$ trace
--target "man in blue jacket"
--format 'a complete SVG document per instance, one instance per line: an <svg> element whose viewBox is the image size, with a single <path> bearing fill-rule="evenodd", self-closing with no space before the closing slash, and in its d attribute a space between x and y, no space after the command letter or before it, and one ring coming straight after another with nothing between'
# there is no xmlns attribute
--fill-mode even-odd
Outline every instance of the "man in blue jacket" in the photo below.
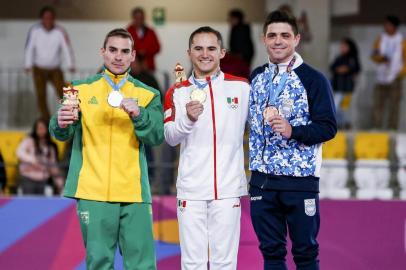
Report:
<svg viewBox="0 0 406 270"><path fill-rule="evenodd" d="M260 243L260 247L264 260L264 269L281 270L287 269L285 261L287 230L292 242L292 252L298 270L308 270L319 269L318 254L319 247L316 239L319 229L320 220L319 205L319 181L322 153L322 143L333 138L337 131L333 99L329 82L320 72L307 65L295 50L300 40L295 18L281 11L274 11L268 15L263 30L263 40L269 56L269 62L253 71L251 77L250 114L250 124L251 128L249 141L251 178L250 187L252 223Z"/></svg>

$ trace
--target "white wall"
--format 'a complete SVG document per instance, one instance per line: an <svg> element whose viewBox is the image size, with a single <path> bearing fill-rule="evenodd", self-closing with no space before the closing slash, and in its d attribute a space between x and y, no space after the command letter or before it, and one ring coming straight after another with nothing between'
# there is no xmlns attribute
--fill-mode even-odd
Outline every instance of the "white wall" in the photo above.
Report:
<svg viewBox="0 0 406 270"><path fill-rule="evenodd" d="M309 42L301 42L298 49L305 61L324 73L328 74L328 63L326 60L328 56L330 35L330 1L322 0L267 0L266 3L267 12L270 12L276 9L283 4L287 4L291 6L296 17L300 17L302 12L306 12L311 33L312 33L312 40Z"/></svg>
<svg viewBox="0 0 406 270"><path fill-rule="evenodd" d="M82 69L96 69L102 65L102 60L99 54L99 49L102 45L105 34L113 28L126 26L126 22L122 21L112 22L66 21L60 21L60 23L67 31L70 37L74 49L77 68ZM158 69L161 70L171 72L177 62L182 63L187 70L190 66L186 51L190 33L202 25L210 25L221 32L226 44L228 43L228 36L229 28L226 23L216 23L212 24L205 22L203 23L169 23L166 25L155 28L160 40L162 47L160 54L156 58ZM30 27L36 21L0 21L0 68L18 68L23 66L23 60L24 46L27 32ZM259 65L267 61L267 56L260 39L262 25L255 23L252 27L252 37L254 41L256 49L256 54L253 62L253 66Z"/></svg>
<svg viewBox="0 0 406 270"><path fill-rule="evenodd" d="M36 116L35 96L31 77L23 72L24 47L27 31L35 21L0 20L0 96L0 129L9 128L29 127ZM99 51L104 39L105 34L112 29L126 25L125 21L105 22L99 21L95 22L85 21L60 21L60 23L68 32L73 46L76 60L76 66L80 74L74 74L66 73L65 80L82 79L85 74L91 74L98 70L103 63ZM187 71L190 67L187 52L189 34L199 27L209 23L184 23L178 22L155 28L162 45L162 49L156 60L159 72L157 78L161 86L165 86L162 71L170 73L170 79L174 80L172 71L178 61L182 63ZM253 67L261 65L267 61L267 55L260 41L260 36L262 25L252 25L252 37L255 43L256 51ZM58 102L52 87L48 87L48 106L51 112L55 112ZM229 29L227 23L213 23L209 25L222 32L227 45ZM19 108L19 114L9 114Z"/></svg>
<svg viewBox="0 0 406 270"><path fill-rule="evenodd" d="M334 30L335 39L345 36L350 36L358 43L363 70L358 83L358 92L355 98L354 118L357 126L361 128L368 127L368 120L365 120L370 112L372 89L374 81L373 72L373 63L369 60L369 56L372 44L377 35L382 31L382 26L353 26ZM60 22L68 30L74 49L78 69L86 69L97 70L102 64L99 52L105 34L113 28L125 26L127 22L121 21L112 22L66 21ZM158 69L171 73L176 62L181 62L187 70L190 67L186 52L189 34L198 27L208 23L169 23L164 26L155 28L162 43L162 50L157 59ZM6 68L22 68L24 45L28 29L36 21L26 21L0 20L0 70ZM325 34L317 34L317 46L310 51L310 57L304 59L317 67L318 65L325 66L324 71L328 76L327 66L336 54L337 42L331 43ZM257 66L266 62L267 56L260 39L263 24L252 24L252 37L255 43L256 51L253 66ZM225 23L210 24L222 33L227 44L229 26ZM406 115L406 92L402 104L402 115ZM406 130L406 121L401 122L401 130ZM406 26L400 29L406 38ZM10 102L0 102L4 107ZM310 20L312 28L315 21ZM7 82L0 81L0 86ZM328 48L325 53L324 47ZM1 87L1 91L6 90ZM26 76L25 80L30 79Z"/></svg>

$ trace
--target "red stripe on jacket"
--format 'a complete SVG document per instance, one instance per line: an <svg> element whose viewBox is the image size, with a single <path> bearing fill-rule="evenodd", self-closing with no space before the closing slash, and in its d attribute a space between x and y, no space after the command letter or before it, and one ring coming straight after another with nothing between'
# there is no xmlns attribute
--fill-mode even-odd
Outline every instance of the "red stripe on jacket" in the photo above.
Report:
<svg viewBox="0 0 406 270"><path fill-rule="evenodd" d="M164 122L165 123L169 121L174 121L175 119L175 115L176 111L175 106L173 101L173 97L175 90L183 87L187 87L191 85L191 83L187 80L180 83L176 83L171 87L168 89L165 95L164 106L164 111L165 115ZM166 115L166 112L171 109L171 113L168 115Z"/></svg>

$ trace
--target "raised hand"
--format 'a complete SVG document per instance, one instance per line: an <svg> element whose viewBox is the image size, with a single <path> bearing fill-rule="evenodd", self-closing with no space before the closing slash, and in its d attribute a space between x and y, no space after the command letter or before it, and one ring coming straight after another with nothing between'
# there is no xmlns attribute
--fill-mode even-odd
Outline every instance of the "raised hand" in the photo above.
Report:
<svg viewBox="0 0 406 270"><path fill-rule="evenodd" d="M196 101L190 101L190 102L186 104L186 109L188 118L192 121L194 122L198 120L198 118L202 113L204 108L202 104L200 102Z"/></svg>
<svg viewBox="0 0 406 270"><path fill-rule="evenodd" d="M279 133L284 137L286 138L290 138L292 134L292 127L288 121L286 119L279 115L275 115L271 117L269 123L273 131Z"/></svg>
<svg viewBox="0 0 406 270"><path fill-rule="evenodd" d="M72 106L68 105L63 105L58 111L57 119L58 123L58 126L62 128L65 128L74 123L75 119L76 121Z"/></svg>
<svg viewBox="0 0 406 270"><path fill-rule="evenodd" d="M128 113L131 118L133 118L137 117L140 113L140 110L137 101L132 98L124 98L121 103L120 107L127 113Z"/></svg>

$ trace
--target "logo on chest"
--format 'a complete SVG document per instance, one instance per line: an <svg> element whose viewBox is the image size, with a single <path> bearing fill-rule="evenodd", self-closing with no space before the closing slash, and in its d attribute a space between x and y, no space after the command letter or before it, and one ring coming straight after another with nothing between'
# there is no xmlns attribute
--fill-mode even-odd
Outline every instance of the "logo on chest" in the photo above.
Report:
<svg viewBox="0 0 406 270"><path fill-rule="evenodd" d="M97 105L98 103L98 102L95 96L94 96L88 101L88 105L89 104Z"/></svg>
<svg viewBox="0 0 406 270"><path fill-rule="evenodd" d="M239 102L238 97L227 97L226 102L227 100L228 107L232 109L237 109L239 105Z"/></svg>
<svg viewBox="0 0 406 270"><path fill-rule="evenodd" d="M292 115L293 107L293 100L289 99L283 99L281 106L280 104L279 110L283 117L287 118L291 116Z"/></svg>

